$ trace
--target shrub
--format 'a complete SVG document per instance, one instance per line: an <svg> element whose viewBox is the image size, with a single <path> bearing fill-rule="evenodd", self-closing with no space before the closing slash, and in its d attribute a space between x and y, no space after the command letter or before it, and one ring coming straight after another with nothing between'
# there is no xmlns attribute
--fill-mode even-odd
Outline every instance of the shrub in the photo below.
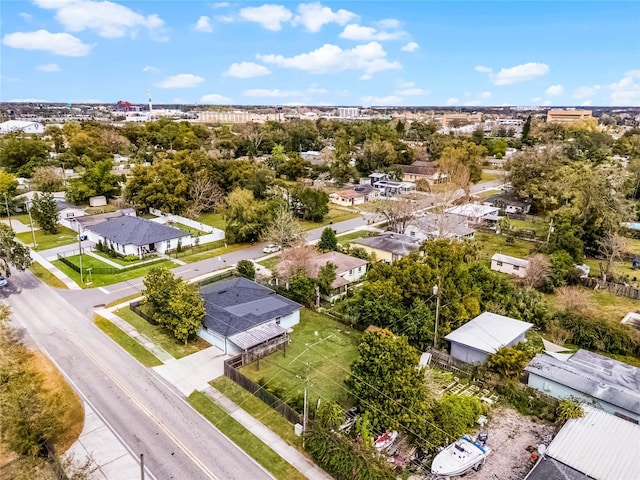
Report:
<svg viewBox="0 0 640 480"><path fill-rule="evenodd" d="M249 260L241 260L237 263L236 270L239 275L254 281L256 273L254 263Z"/></svg>
<svg viewBox="0 0 640 480"><path fill-rule="evenodd" d="M556 420L560 427L565 424L567 420L572 419L582 418L584 415L584 410L580 402L577 399L569 398L560 401L558 406L556 410L557 419Z"/></svg>
<svg viewBox="0 0 640 480"><path fill-rule="evenodd" d="M580 347L589 350L597 350L611 354L630 355L637 355L640 351L640 337L630 326L615 322L611 322L579 315L568 312L563 312L556 315L556 318L561 326L571 333L571 342Z"/></svg>

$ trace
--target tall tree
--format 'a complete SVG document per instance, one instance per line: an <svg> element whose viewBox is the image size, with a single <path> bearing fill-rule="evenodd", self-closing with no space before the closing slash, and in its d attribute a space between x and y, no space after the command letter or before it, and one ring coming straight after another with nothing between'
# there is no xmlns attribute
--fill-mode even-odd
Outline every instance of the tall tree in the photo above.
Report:
<svg viewBox="0 0 640 480"><path fill-rule="evenodd" d="M263 234L263 240L284 247L292 245L304 240L306 235L300 226L299 222L295 219L290 210L284 205L280 205L275 211L271 221Z"/></svg>
<svg viewBox="0 0 640 480"><path fill-rule="evenodd" d="M102 195L108 198L113 198L117 196L121 193L121 183L125 177L121 175L116 175L112 173L113 163L112 159L107 159L95 162L89 162L84 173L80 178L70 180L67 192L67 198L76 204L86 202L90 197L95 196Z"/></svg>
<svg viewBox="0 0 640 480"><path fill-rule="evenodd" d="M328 252L337 250L338 243L335 231L330 227L328 227L323 230L318 244L318 248L322 251Z"/></svg>
<svg viewBox="0 0 640 480"><path fill-rule="evenodd" d="M321 222L324 217L329 211L329 198L327 193L319 189L301 187L303 188L293 188L289 195L289 202L292 210L300 219L316 222Z"/></svg>
<svg viewBox="0 0 640 480"><path fill-rule="evenodd" d="M44 193L41 195L35 194L32 201L31 214L42 230L48 234L56 234L58 230L59 220L57 204L51 193Z"/></svg>
<svg viewBox="0 0 640 480"><path fill-rule="evenodd" d="M147 303L152 311L162 315L166 315L170 312L170 308L169 304L171 296L177 285L177 280L171 271L166 268L160 267L152 267L144 278L143 283L145 287L145 294Z"/></svg>
<svg viewBox="0 0 640 480"><path fill-rule="evenodd" d="M17 173L30 177L34 167L45 165L49 160L49 145L41 139L27 136L23 136L17 133L9 133L0 138L0 165L4 167L8 172Z"/></svg>
<svg viewBox="0 0 640 480"><path fill-rule="evenodd" d="M331 286L336 278L336 270L337 266L330 262L320 267L318 272L316 280L322 294L326 295L330 295L333 290Z"/></svg>
<svg viewBox="0 0 640 480"><path fill-rule="evenodd" d="M15 237L15 233L9 226L0 223L0 272L6 277L11 276L11 265L20 271L23 271L31 265L32 261L29 248L16 241Z"/></svg>
<svg viewBox="0 0 640 480"><path fill-rule="evenodd" d="M31 185L34 190L45 192L58 192L64 190L64 178L55 167L48 166L46 167L37 167L33 170L33 174L31 180Z"/></svg>
<svg viewBox="0 0 640 480"><path fill-rule="evenodd" d="M171 292L171 296L169 300L169 309L171 314L166 323L165 326L178 341L183 341L186 345L188 340L194 337L201 327L205 314L204 300L198 289L198 285L194 283L187 283L181 279L177 283L175 289Z"/></svg>
<svg viewBox="0 0 640 480"><path fill-rule="evenodd" d="M209 176L207 172L201 170L195 174L189 183L188 192L189 201L185 213L187 217L198 220L203 212L208 212L212 211L223 202L225 196L224 192L213 179Z"/></svg>

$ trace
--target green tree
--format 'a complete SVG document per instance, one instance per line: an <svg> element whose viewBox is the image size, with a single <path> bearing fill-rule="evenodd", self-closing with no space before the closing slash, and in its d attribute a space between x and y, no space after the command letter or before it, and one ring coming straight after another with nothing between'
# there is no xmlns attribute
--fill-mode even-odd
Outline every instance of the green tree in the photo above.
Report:
<svg viewBox="0 0 640 480"><path fill-rule="evenodd" d="M16 241L15 237L15 233L8 225L0 224L0 270L4 276L8 278L11 274L11 265L20 271L23 271L31 265L32 261L29 248Z"/></svg>
<svg viewBox="0 0 640 480"><path fill-rule="evenodd" d="M422 437L427 428L426 426L430 419L428 399L422 370L418 368L419 353L408 344L406 337L393 335L389 330L380 330L365 333L358 348L359 356L351 366L351 375L345 382L355 397L360 400L360 407L363 412L369 412L372 427L380 430L404 427Z"/></svg>
<svg viewBox="0 0 640 480"><path fill-rule="evenodd" d="M287 156L282 145L276 144L273 148L270 156L266 162L269 167L273 169L277 177L283 174L283 170L287 161Z"/></svg>
<svg viewBox="0 0 640 480"><path fill-rule="evenodd" d="M57 169L49 166L50 167L38 167L34 168L31 183L34 190L45 192L58 192L64 190L64 179L62 175L58 173Z"/></svg>
<svg viewBox="0 0 640 480"><path fill-rule="evenodd" d="M576 399L572 398L568 398L560 401L558 406L556 410L556 414L557 418L556 421L559 427L562 427L568 420L582 418L584 415L584 410L581 403Z"/></svg>
<svg viewBox="0 0 640 480"><path fill-rule="evenodd" d="M337 266L330 262L320 267L318 272L316 280L322 294L325 295L330 295L333 289L330 285L336 280L336 270Z"/></svg>
<svg viewBox="0 0 640 480"><path fill-rule="evenodd" d="M531 115L529 115L524 123L522 131L521 140L523 145L532 145L533 143L531 137L530 139L531 125L532 119Z"/></svg>
<svg viewBox="0 0 640 480"><path fill-rule="evenodd" d="M44 193L41 195L35 194L32 201L31 214L42 230L48 234L56 234L59 226L59 220L57 204L51 193Z"/></svg>
<svg viewBox="0 0 640 480"><path fill-rule="evenodd" d="M437 445L443 445L455 440L466 434L476 426L476 422L478 418L483 412L482 403L474 396L447 395L436 403L433 409L434 422L441 428L431 430L429 439L432 444Z"/></svg>
<svg viewBox="0 0 640 480"><path fill-rule="evenodd" d="M528 362L529 359L524 351L516 347L502 347L495 353L490 355L486 366L491 370L497 373L503 378L511 379L517 377Z"/></svg>
<svg viewBox="0 0 640 480"><path fill-rule="evenodd" d="M316 281L308 277L304 271L299 271L290 279L288 287L288 295L295 301L301 304L309 307L313 306L316 298Z"/></svg>
<svg viewBox="0 0 640 480"><path fill-rule="evenodd" d="M70 180L67 190L67 199L76 204L86 202L90 197L102 195L108 198L113 198L119 195L121 191L121 183L124 178L122 175L116 175L112 174L113 163L110 159L93 162L89 162L83 175L79 178Z"/></svg>
<svg viewBox="0 0 640 480"><path fill-rule="evenodd" d="M333 251L337 250L337 243L338 245L337 238L335 232L332 227L326 227L322 232L320 240L318 244L318 248L322 251L326 252Z"/></svg>
<svg viewBox="0 0 640 480"><path fill-rule="evenodd" d="M178 341L183 341L186 345L189 339L193 338L201 328L205 313L204 300L198 289L198 285L194 283L187 283L181 279L177 281L175 288L171 293L168 304L169 310L171 314L165 326Z"/></svg>
<svg viewBox="0 0 640 480"><path fill-rule="evenodd" d="M170 314L170 308L169 304L172 292L176 289L178 282L174 275L169 269L162 267L152 267L144 278L143 283L145 287L145 293L147 304L153 313L164 316Z"/></svg>
<svg viewBox="0 0 640 480"><path fill-rule="evenodd" d="M18 173L22 175L30 177L34 167L45 165L49 160L49 145L44 141L36 137L24 136L18 133L8 133L1 138L0 143L0 165L4 167L9 173Z"/></svg>
<svg viewBox="0 0 640 480"><path fill-rule="evenodd" d="M226 233L227 237L231 243L238 242L256 241L263 235L268 223L273 216L273 210L280 204L276 202L260 201L255 199L253 194L250 190L244 189L236 189L229 194L226 200L226 205L223 210L226 220Z"/></svg>
<svg viewBox="0 0 640 480"><path fill-rule="evenodd" d="M255 279L256 272L254 264L249 260L240 260L236 266L236 270L238 274L242 276L251 280Z"/></svg>
<svg viewBox="0 0 640 480"><path fill-rule="evenodd" d="M294 214L303 220L307 221L320 222L329 211L329 197L327 193L319 189L301 187L303 188L294 188L290 193L289 203Z"/></svg>
<svg viewBox="0 0 640 480"><path fill-rule="evenodd" d="M17 179L15 175L7 172L4 170L0 170L0 202L4 203L6 199L9 203L16 194L18 183Z"/></svg>
<svg viewBox="0 0 640 480"><path fill-rule="evenodd" d="M183 173L168 161L164 161L150 167L142 166L134 167L125 188L124 196L127 201L135 205L138 210L145 210L151 207L167 213L181 214L187 206L188 202L189 183Z"/></svg>

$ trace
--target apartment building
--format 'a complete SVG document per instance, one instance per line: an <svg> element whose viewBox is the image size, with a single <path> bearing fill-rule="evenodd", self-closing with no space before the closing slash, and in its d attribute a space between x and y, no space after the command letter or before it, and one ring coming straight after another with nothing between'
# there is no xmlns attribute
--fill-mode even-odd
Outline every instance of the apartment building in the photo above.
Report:
<svg viewBox="0 0 640 480"><path fill-rule="evenodd" d="M568 124L575 122L592 118L592 110L570 110L554 109L548 111L546 120L548 124L549 123Z"/></svg>

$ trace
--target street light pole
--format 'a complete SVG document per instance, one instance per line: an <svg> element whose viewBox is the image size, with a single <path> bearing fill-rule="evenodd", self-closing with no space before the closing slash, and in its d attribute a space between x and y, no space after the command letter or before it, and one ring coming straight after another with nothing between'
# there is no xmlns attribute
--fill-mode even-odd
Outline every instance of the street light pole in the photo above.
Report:
<svg viewBox="0 0 640 480"><path fill-rule="evenodd" d="M81 235L79 231L78 233L78 237L79 253L80 273L80 281L82 285L83 283L83 277L82 258L82 252Z"/></svg>
<svg viewBox="0 0 640 480"><path fill-rule="evenodd" d="M7 194L5 192L4 194L6 210L10 228L13 230L12 225L11 218L9 210Z"/></svg>
<svg viewBox="0 0 640 480"><path fill-rule="evenodd" d="M33 222L31 213L30 210L29 203L27 200L26 207L27 205L27 210L29 217L30 225L33 241L33 247L35 251L37 247L37 246L35 234L33 226Z"/></svg>
<svg viewBox="0 0 640 480"><path fill-rule="evenodd" d="M434 336L433 347L435 350L437 343L437 336L439 316L440 298L439 280L438 278L438 282L433 288L433 294L436 295L436 306L435 327Z"/></svg>

